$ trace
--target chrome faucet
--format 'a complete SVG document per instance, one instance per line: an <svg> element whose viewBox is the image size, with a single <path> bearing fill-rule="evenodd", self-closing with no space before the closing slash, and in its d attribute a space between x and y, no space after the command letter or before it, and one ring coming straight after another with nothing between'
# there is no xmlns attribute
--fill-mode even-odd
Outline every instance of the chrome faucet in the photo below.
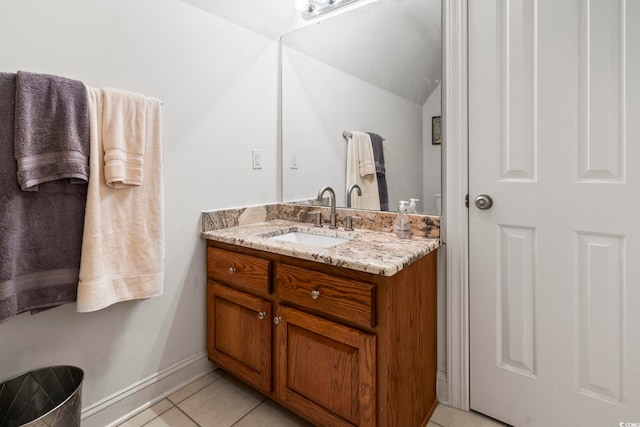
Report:
<svg viewBox="0 0 640 427"><path fill-rule="evenodd" d="M321 188L319 192L317 197L317 201L321 202L323 198L324 193L327 192L329 193L330 206L331 210L330 217L330 222L329 229L336 229L338 228L336 224L337 223L336 202L336 198L334 190L330 186L326 186Z"/></svg>
<svg viewBox="0 0 640 427"><path fill-rule="evenodd" d="M349 209L352 205L352 193L354 189L357 190L357 194L358 196L362 196L362 192L360 187L356 184L353 184L348 188L347 193L347 200L346 205Z"/></svg>

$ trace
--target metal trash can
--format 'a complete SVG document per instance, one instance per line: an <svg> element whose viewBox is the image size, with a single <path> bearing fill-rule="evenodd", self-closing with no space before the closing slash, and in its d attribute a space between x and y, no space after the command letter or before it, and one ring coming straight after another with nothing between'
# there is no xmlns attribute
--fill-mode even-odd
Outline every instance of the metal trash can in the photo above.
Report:
<svg viewBox="0 0 640 427"><path fill-rule="evenodd" d="M35 370L21 375L0 384L0 427L15 427L19 426L40 427L69 427L80 426L81 406L81 391L84 374L80 368L69 366L55 366Z"/></svg>

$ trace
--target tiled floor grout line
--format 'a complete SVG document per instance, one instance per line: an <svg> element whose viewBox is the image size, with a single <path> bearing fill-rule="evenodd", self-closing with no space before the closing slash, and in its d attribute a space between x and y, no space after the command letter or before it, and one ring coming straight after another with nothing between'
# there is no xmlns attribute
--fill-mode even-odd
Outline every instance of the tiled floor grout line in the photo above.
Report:
<svg viewBox="0 0 640 427"><path fill-rule="evenodd" d="M180 407L179 405L190 399L195 395L202 392L208 387L229 376L224 370L217 368L209 373L214 375L205 379L210 382L198 379L193 382L202 381L196 384L190 383L184 386L150 407L147 410L163 402L161 405L146 416L138 420L135 425L139 425L142 427L148 427L155 422L165 426L167 421L162 416L176 408L180 413L174 413L169 418L171 419L177 416L185 421L189 420L196 427L203 427L192 416L198 416L199 411L197 406L191 411L194 415L190 415L187 410ZM430 420L428 424L434 427L447 427L453 424L457 424L456 419L463 420L466 426L467 421L473 423L469 426L491 425L509 427L513 427L506 424L501 423L489 417L478 414L473 411L467 412L462 414L454 408L450 408L445 405L438 405L443 419L438 422ZM243 424L242 421L246 419L250 421L255 419L260 416L251 415L255 412L261 414L261 412L257 409L271 401L268 397L262 395L260 400L256 404L243 414L236 414L241 417L234 421L232 417L227 417L227 420L232 423L227 427L238 427ZM228 385L216 386L216 391L220 388L231 387L231 389L237 388L232 381ZM154 416L143 424L137 424L149 416ZM120 424L126 423L144 412L143 411ZM253 425L252 421L244 424ZM190 386L195 386L194 388L184 389ZM485 419L491 420L487 425ZM172 395L176 401L170 399ZM160 413L160 409L167 407ZM189 394L183 395L180 392ZM268 410L266 412L270 413L272 411ZM446 419L452 417L450 421ZM168 401L168 407L165 405ZM194 405L186 405L189 407ZM161 418L158 422L157 418Z"/></svg>
<svg viewBox="0 0 640 427"><path fill-rule="evenodd" d="M176 406L202 390L212 384L218 381L226 376L226 373L223 371L221 371L220 375L209 383L203 386L187 396L182 399L178 402L174 402L170 399L170 395L165 398L170 402L175 406ZM216 370L214 370L210 372L215 372L220 369L218 368L214 369ZM184 388L185 388L190 385L188 384L183 387Z"/></svg>
<svg viewBox="0 0 640 427"><path fill-rule="evenodd" d="M253 408L245 414L243 416L230 426L231 427L235 426L243 419L253 412L264 403L268 400L270 400L266 397L261 401Z"/></svg>
<svg viewBox="0 0 640 427"><path fill-rule="evenodd" d="M203 427L200 424L187 413L178 406L176 405L173 406L178 409L181 412L197 426L199 427Z"/></svg>
<svg viewBox="0 0 640 427"><path fill-rule="evenodd" d="M198 427L203 427L186 412L181 408L178 405L191 397L205 388L218 381L226 376L225 372L221 370L218 374L220 375L207 384L199 388L195 391L182 399L178 402L173 402L169 397L165 398L172 404L172 406L181 412ZM216 368L209 373L217 372L219 368Z"/></svg>
<svg viewBox="0 0 640 427"><path fill-rule="evenodd" d="M167 400L171 405L172 406L168 409L164 411L145 423L140 426L143 427L147 425L167 412L177 406L167 398L166 398L162 400ZM128 420L135 418L133 417ZM129 420L125 421L126 422Z"/></svg>
<svg viewBox="0 0 640 427"><path fill-rule="evenodd" d="M211 381L211 382L201 387L178 402L175 402L170 399L170 395L161 400L165 400L170 403L171 407L164 411L145 423L140 426L143 427L147 425L167 412L175 407L186 415L190 419L200 427L201 426L187 414L178 407L178 404L186 400L193 395L224 377L225 375L224 371L221 371L219 376ZM123 424L127 422L144 411L141 412L130 418L124 421L123 420ZM217 368L213 370L208 374L215 372L219 370L219 368ZM187 387L190 383L184 386L183 388ZM151 405L149 408L153 407L155 405ZM192 382L199 381L195 380Z"/></svg>

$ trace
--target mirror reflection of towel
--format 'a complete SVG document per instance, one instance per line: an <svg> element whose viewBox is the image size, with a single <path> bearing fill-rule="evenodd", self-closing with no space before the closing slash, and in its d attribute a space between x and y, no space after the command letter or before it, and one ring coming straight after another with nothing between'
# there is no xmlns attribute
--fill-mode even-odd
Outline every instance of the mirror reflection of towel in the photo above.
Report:
<svg viewBox="0 0 640 427"><path fill-rule="evenodd" d="M357 150L358 169L361 177L365 177L376 173L375 163L371 139L367 135L360 132L361 135L353 136L353 143Z"/></svg>
<svg viewBox="0 0 640 427"><path fill-rule="evenodd" d="M373 158L373 152L371 144L371 139L367 133L361 132L353 131L350 138L347 139L347 189L353 184L357 184L361 188L362 196L354 195L352 199L352 207L375 210L380 210L380 201L378 191L378 184L375 169L375 162ZM365 158L361 159L361 152ZM365 152L369 152L370 154L364 154ZM363 170L366 174L362 175Z"/></svg>
<svg viewBox="0 0 640 427"><path fill-rule="evenodd" d="M388 191L386 177L386 173L383 149L383 138L377 134L369 132L368 135L370 136L375 164L375 168L378 185L378 191L380 202L380 210L387 211L389 210L388 201Z"/></svg>

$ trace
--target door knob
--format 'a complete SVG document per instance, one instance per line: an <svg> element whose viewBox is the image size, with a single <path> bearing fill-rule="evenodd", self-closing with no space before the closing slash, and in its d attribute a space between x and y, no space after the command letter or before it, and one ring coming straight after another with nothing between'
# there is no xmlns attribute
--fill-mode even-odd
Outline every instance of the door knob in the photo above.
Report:
<svg viewBox="0 0 640 427"><path fill-rule="evenodd" d="M484 210L490 209L491 208L493 204L493 200L492 199L489 195L483 194L478 196L475 200L475 204L477 208Z"/></svg>

